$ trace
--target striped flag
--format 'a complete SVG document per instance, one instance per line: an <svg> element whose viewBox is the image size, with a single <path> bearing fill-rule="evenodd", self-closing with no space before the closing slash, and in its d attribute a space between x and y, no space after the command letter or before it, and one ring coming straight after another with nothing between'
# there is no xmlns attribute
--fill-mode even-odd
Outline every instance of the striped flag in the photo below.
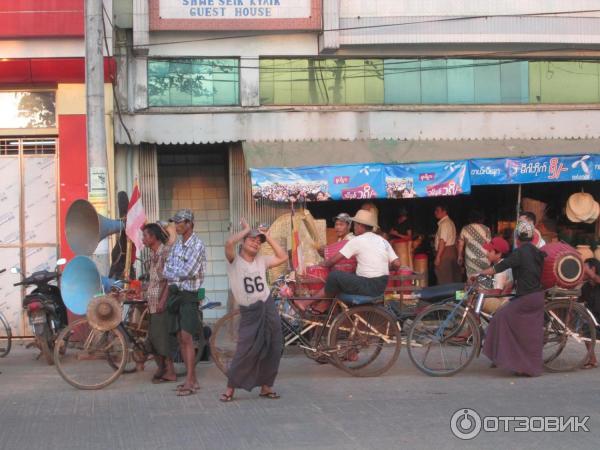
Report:
<svg viewBox="0 0 600 450"><path fill-rule="evenodd" d="M135 246L138 251L143 248L142 237L142 227L146 221L146 217L144 208L142 202L138 184L136 179L128 208L126 223L126 234L127 236Z"/></svg>

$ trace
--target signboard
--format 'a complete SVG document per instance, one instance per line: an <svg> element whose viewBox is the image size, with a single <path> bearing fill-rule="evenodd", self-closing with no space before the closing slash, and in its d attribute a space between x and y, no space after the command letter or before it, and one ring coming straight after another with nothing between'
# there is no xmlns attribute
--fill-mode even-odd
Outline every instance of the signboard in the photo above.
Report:
<svg viewBox="0 0 600 450"><path fill-rule="evenodd" d="M453 162L441 162L389 165L385 165L385 186L387 198L406 198L429 197L452 196L469 193L471 188L467 161L457 161Z"/></svg>
<svg viewBox="0 0 600 450"><path fill-rule="evenodd" d="M600 157L596 155L579 155L577 156L547 156L516 158L482 159L470 161L470 175L472 185L526 184L531 183L596 180L600 179Z"/></svg>
<svg viewBox="0 0 600 450"><path fill-rule="evenodd" d="M151 0L150 9L150 30L269 30L273 29L314 30L320 29L321 23L321 0Z"/></svg>

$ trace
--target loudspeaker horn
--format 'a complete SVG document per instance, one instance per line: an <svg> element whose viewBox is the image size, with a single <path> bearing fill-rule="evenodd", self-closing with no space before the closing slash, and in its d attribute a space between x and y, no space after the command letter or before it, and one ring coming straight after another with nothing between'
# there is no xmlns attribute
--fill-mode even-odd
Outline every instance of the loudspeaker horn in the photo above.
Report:
<svg viewBox="0 0 600 450"><path fill-rule="evenodd" d="M86 314L88 305L92 298L96 296L104 294L102 280L95 263L89 257L80 255L72 259L66 266L61 277L61 292L63 300L67 308L75 314L82 315Z"/></svg>
<svg viewBox="0 0 600 450"><path fill-rule="evenodd" d="M69 208L66 218L66 237L70 247L76 255L92 255L101 240L112 234L120 232L123 228L123 222L118 219L109 219L97 213L92 204L85 200L79 199L74 202Z"/></svg>

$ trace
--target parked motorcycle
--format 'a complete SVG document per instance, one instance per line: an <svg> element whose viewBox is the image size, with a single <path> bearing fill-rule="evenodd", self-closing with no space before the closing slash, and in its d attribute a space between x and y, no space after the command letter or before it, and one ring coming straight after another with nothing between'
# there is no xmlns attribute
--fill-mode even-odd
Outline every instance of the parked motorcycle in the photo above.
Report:
<svg viewBox="0 0 600 450"><path fill-rule="evenodd" d="M35 286L35 289L26 295L23 300L23 308L27 313L35 340L34 345L39 348L41 354L49 365L53 365L53 350L56 337L62 328L67 325L67 311L58 286L50 283L60 277L59 267L66 263L66 259L59 259L56 264L56 269L52 271L43 270L35 272L28 277L23 278L21 282L15 283L14 286ZM11 273L20 273L20 268L11 268Z"/></svg>

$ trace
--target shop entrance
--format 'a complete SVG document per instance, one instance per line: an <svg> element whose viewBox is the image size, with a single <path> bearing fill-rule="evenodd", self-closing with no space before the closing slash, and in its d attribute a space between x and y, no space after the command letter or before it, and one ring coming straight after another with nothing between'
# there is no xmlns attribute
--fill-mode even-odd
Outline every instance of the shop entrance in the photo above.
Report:
<svg viewBox="0 0 600 450"><path fill-rule="evenodd" d="M204 281L207 297L212 301L218 301L226 306L228 297L228 285L224 252L224 243L227 238L230 220L228 176L228 145L161 145L157 147L158 163L158 179L160 220L168 220L179 208L192 208L195 218L195 231L205 244L208 263ZM207 318L212 314L220 314L219 310L206 311Z"/></svg>
<svg viewBox="0 0 600 450"><path fill-rule="evenodd" d="M53 137L10 137L0 139L0 268L20 267L23 273L29 275L36 271L47 269L52 270L56 261L58 245L57 224L57 139ZM23 318L21 302L24 291L18 287L13 287L13 283L20 281L15 274L5 273L0 276L0 309L9 321L14 336L27 336L31 333Z"/></svg>

